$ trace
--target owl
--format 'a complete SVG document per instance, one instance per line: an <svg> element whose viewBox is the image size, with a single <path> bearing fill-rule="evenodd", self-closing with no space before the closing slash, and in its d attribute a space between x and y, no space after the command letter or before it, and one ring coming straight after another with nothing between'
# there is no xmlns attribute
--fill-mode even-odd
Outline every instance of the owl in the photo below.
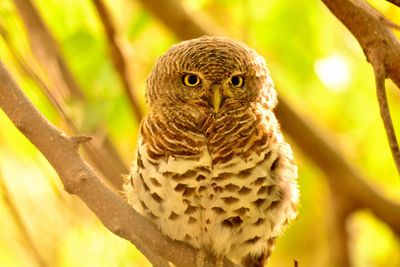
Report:
<svg viewBox="0 0 400 267"><path fill-rule="evenodd" d="M137 211L155 223L163 233L173 239L185 242L202 252L211 252L217 256L216 266L222 266L223 256L243 266L265 266L277 238L287 224L296 217L298 200L297 169L290 146L284 141L276 118L273 111L277 103L277 94L263 58L245 44L222 37L203 36L199 38L181 42L173 46L159 58L147 80L146 99L150 110L141 123L136 155L130 174L124 185L124 191L128 201ZM198 265L201 265L203 253L199 253Z"/></svg>

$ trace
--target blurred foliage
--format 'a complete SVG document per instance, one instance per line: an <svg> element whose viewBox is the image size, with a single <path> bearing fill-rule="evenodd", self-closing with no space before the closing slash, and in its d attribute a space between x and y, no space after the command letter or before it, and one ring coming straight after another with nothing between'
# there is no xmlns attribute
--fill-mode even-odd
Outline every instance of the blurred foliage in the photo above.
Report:
<svg viewBox="0 0 400 267"><path fill-rule="evenodd" d="M262 0L200 0L185 0L185 4L195 17L197 12L205 12L222 25L237 39L245 41L265 56L279 93L290 101L301 113L322 126L349 161L362 170L381 191L394 199L400 200L400 182L394 166L380 118L375 93L373 74L357 42L319 1ZM115 236L105 229L79 199L66 193L56 174L40 153L23 137L0 111L0 182L2 186L0 205L0 266L40 266L39 257L44 260L43 266L148 266L143 256L128 242ZM69 115L84 129L89 130L100 124L106 128L125 161L130 162L136 141L138 127L111 62L103 30L91 2L76 0L65 2L50 0L35 0L46 23L57 39L71 69L85 91L88 101L83 114L75 114L73 107ZM304 267L333 266L330 239L333 234L329 226L331 211L329 200L330 191L321 172L294 147L299 167L302 198L299 218L279 241L270 266L292 266L294 258ZM108 4L131 64L135 92L145 109L144 97L145 80L155 61L177 39L134 0L107 0ZM389 229L366 210L358 212L348 220L351 259L355 267L400 267L400 241ZM47 118L62 129L65 125L37 86L21 72L2 39L0 45L0 56L29 97ZM10 34L12 44L34 66L23 26L11 0L1 0L0 5L0 21ZM389 99L396 129L400 133L400 101L398 89L387 81ZM400 10L384 1L368 1L394 22L400 23ZM16 210L23 226L18 224L12 209Z"/></svg>

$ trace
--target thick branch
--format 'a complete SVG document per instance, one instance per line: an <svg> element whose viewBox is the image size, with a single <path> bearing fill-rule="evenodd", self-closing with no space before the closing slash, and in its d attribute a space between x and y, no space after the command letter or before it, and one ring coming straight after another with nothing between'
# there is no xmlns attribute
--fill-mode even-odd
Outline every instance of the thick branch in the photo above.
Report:
<svg viewBox="0 0 400 267"><path fill-rule="evenodd" d="M164 235L149 221L136 212L132 207L102 184L97 175L78 153L79 144L88 140L83 137L69 137L47 121L28 100L0 61L0 106L13 123L43 154L59 175L67 191L80 197L85 203L96 215L107 228L117 235L130 241L151 261L154 266L166 266L166 260L172 262L177 266L195 266L196 258L196 251L184 243L171 240ZM212 266L216 259L210 255L206 260L206 266ZM235 266L234 264L226 260L224 266Z"/></svg>
<svg viewBox="0 0 400 267"><path fill-rule="evenodd" d="M330 140L334 140L326 133L322 133L316 126L311 123L309 118L305 119L284 100L281 98L277 110L277 115L282 124L283 130L293 139L306 155L312 159L326 174L329 182L336 185L337 190L342 190L343 194L357 204L357 208L370 208L373 213L380 219L385 222L400 236L400 206L399 204L389 200L368 183L366 178L340 154ZM190 14L181 7L181 3L174 0L170 1L160 0L140 0L140 2L162 21L178 36L183 39L188 38L195 38L203 35L212 34L208 29L192 20ZM179 19L176 19L173 10L182 10L179 14ZM182 33L182 26L185 30L185 34ZM183 21L186 25L181 25ZM196 13L200 16L199 11Z"/></svg>
<svg viewBox="0 0 400 267"><path fill-rule="evenodd" d="M143 113L137 100L134 94L134 89L131 84L130 80L130 76L128 63L124 56L123 51L118 41L117 33L112 21L111 16L108 11L107 8L102 0L93 0L93 3L96 9L105 31L111 56L112 61L117 72L123 85L123 87L130 103L133 111L139 123L143 117Z"/></svg>

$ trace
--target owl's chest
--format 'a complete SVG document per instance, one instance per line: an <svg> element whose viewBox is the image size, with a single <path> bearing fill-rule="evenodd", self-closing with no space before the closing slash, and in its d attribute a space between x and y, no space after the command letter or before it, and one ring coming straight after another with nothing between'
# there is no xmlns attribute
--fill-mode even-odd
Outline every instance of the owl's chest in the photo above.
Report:
<svg viewBox="0 0 400 267"><path fill-rule="evenodd" d="M270 169L278 157L276 144L273 140L272 132L267 130L262 124L257 124L254 119L243 113L237 119L233 116L213 119L205 121L201 132L186 132L176 125L171 124L168 131L158 131L154 124L143 125L147 138L140 141L137 161L132 172L137 174L133 182L135 208L157 223L163 232L173 238L191 243L194 247L213 246L217 251L232 250L229 246L253 240L258 241L256 237L267 236L272 232L268 209L281 199L280 187L273 178ZM158 129L164 128L158 124Z"/></svg>
<svg viewBox="0 0 400 267"><path fill-rule="evenodd" d="M268 147L260 151L254 151L245 158L235 154L229 156L229 160L219 160L225 158L223 151L216 149L216 153L211 152L208 146L204 145L198 157L194 159L182 157L161 157L155 160L149 156L147 145L143 145L139 148L140 164L137 169L138 177L134 184L143 212L156 222L164 233L175 239L188 242L197 247L212 245L216 249L221 251L228 248L228 244L239 244L258 236L265 236L266 232L272 232L271 227L264 227L269 224L266 211L275 201L279 201L280 195L270 172L271 166L277 157L276 153Z"/></svg>
<svg viewBox="0 0 400 267"><path fill-rule="evenodd" d="M264 186L272 184L270 171L270 167L277 156L275 146L271 140L271 136L266 129L256 126L253 120L240 120L235 122L235 118L228 117L224 120L212 120L212 123L205 122L202 134L195 134L191 132L177 136L170 136L165 132L153 135L151 141L143 142L139 148L139 155L141 155L141 167L139 171L143 177L150 177L152 182L148 187L161 185L160 191L170 193L186 203L196 204L199 209L203 210L210 207L216 210L223 205L235 207L242 205L240 199L247 201L256 201L250 192L257 191Z"/></svg>

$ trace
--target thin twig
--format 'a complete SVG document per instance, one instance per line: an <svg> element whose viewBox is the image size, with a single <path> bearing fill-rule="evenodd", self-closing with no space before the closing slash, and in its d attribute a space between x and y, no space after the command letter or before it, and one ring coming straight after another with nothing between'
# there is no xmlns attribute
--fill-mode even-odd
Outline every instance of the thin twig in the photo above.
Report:
<svg viewBox="0 0 400 267"><path fill-rule="evenodd" d="M54 37L51 35L49 30L46 26L32 0L13 0L21 17L26 27L32 52L38 58L41 63L45 65L49 73L49 77L52 81L61 97L66 97L73 96L79 99L85 99L85 97L77 82L74 78L61 53L58 45Z"/></svg>
<svg viewBox="0 0 400 267"><path fill-rule="evenodd" d="M31 0L14 0L15 4L27 30L29 36L28 40L32 51L37 60L44 68L50 79L50 85L40 81L39 75L30 76L38 83L40 89L44 90L46 95L56 107L69 126L73 125L67 114L65 102L69 98L80 105L76 106L86 106L86 98L84 94L67 65L58 45L55 39L47 27L34 4ZM102 141L95 147L93 142L84 145L87 154L98 170L106 179L110 179L108 183L117 190L121 190L122 186L121 173L128 173L128 169L115 148L108 136L105 136ZM73 133L77 133L77 128L73 126ZM36 73L32 70L29 75Z"/></svg>
<svg viewBox="0 0 400 267"><path fill-rule="evenodd" d="M330 10L352 33L356 37L374 70L376 87L380 112L385 128L390 147L397 170L400 176L400 153L397 140L393 126L386 95L385 82L386 76L392 79L400 89L400 71L399 66L400 62L400 45L399 41L390 29L387 28L387 23L382 23L382 15L363 0L355 0L351 1L345 0L322 0Z"/></svg>
<svg viewBox="0 0 400 267"><path fill-rule="evenodd" d="M383 120L392 153L399 175L400 173L400 153L392 123L386 97L385 84L384 85L386 76L392 79L395 84L400 88L400 45L399 41L390 29L388 29L388 25L382 22L382 16L377 16L379 13L365 2L361 0L347 1L349 0L322 0L330 10L353 34L356 37L368 59L373 66L375 75L377 93L381 116Z"/></svg>
<svg viewBox="0 0 400 267"><path fill-rule="evenodd" d="M398 143L395 131L393 125L386 94L385 81L386 74L384 66L380 60L371 61L372 61L375 77L376 87L376 91L380 110L380 114L383 121L386 133L392 154L395 164L400 176L400 152Z"/></svg>
<svg viewBox="0 0 400 267"><path fill-rule="evenodd" d="M117 33L116 28L113 24L110 14L106 6L102 0L92 0L95 7L101 22L105 31L108 43L109 50L111 54L111 58L117 73L122 81L123 87L130 103L135 116L140 123L143 117L143 112L137 99L134 94L134 89L130 80L130 75L129 66L127 61L124 55L123 50L118 41L118 37Z"/></svg>
<svg viewBox="0 0 400 267"><path fill-rule="evenodd" d="M13 44L11 39L7 31L0 21L0 35L4 40L7 47L13 57L14 57L15 61L24 74L28 76L31 80L35 82L42 91L52 105L56 110L72 129L76 133L76 128L72 122L67 115L65 110L60 102L58 98L56 98L47 85L40 77L36 72L15 47Z"/></svg>

